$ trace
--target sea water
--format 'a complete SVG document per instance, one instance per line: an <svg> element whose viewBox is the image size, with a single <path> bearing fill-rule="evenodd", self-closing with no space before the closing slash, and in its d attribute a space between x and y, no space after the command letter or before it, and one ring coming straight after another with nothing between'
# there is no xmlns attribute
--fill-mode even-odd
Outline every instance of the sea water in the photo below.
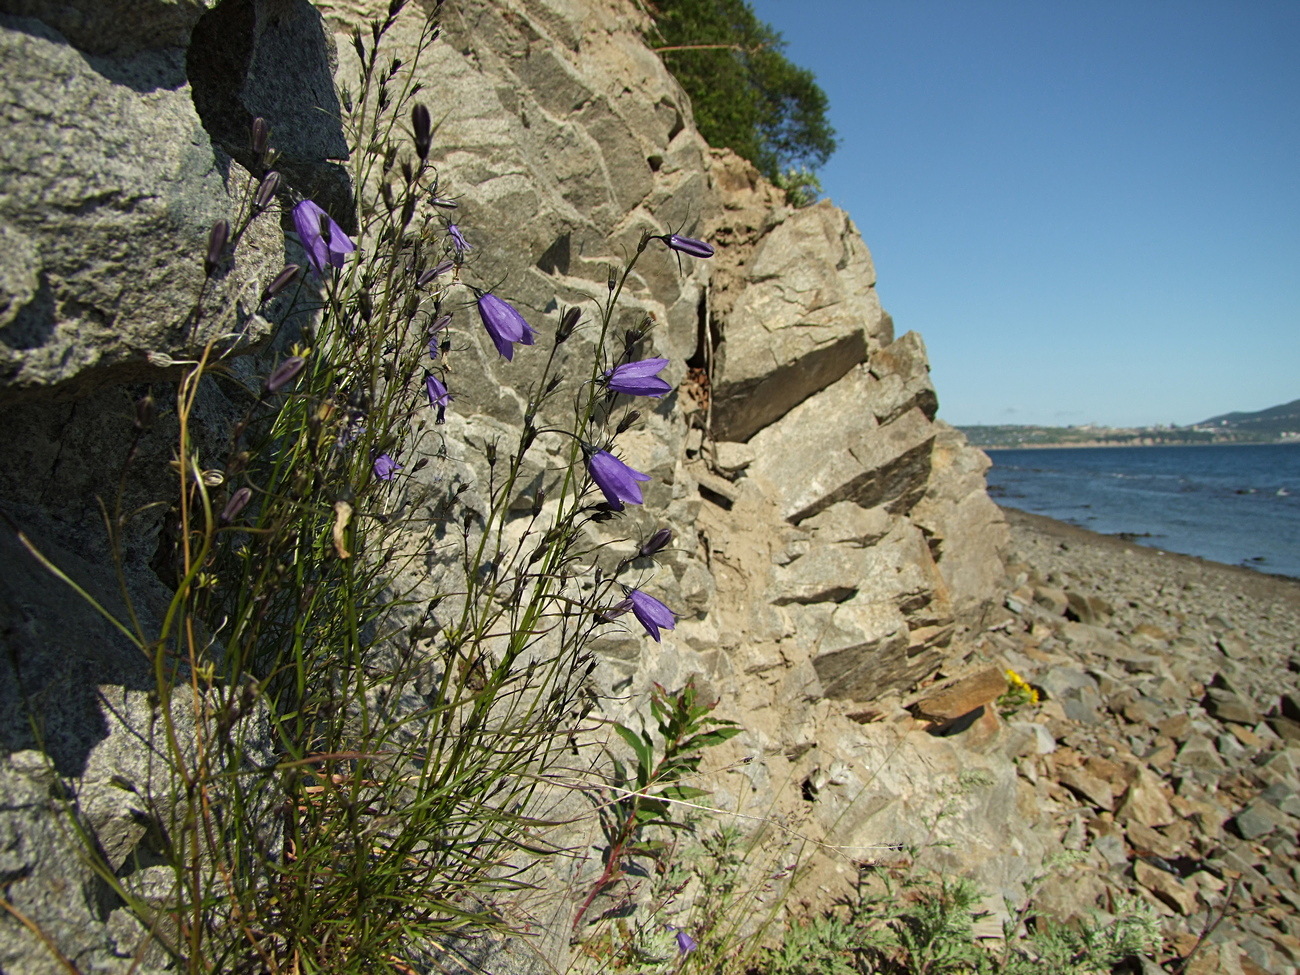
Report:
<svg viewBox="0 0 1300 975"><path fill-rule="evenodd" d="M1062 520L1099 533L1123 535L1143 545L1300 578L1300 444L1091 448L989 449L993 465L988 474L990 493L999 504Z"/></svg>

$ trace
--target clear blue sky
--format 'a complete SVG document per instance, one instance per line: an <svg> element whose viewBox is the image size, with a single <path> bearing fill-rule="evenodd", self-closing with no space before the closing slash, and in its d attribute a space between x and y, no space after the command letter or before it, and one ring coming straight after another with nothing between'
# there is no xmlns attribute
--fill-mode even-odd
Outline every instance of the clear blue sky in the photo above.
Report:
<svg viewBox="0 0 1300 975"><path fill-rule="evenodd" d="M954 424L1187 424L1231 410L1255 410L1300 398L1300 0L1079 0L750 0L757 15L785 35L789 59L813 70L828 96L841 148L820 174L828 196L852 215L874 256L882 301L900 332L917 329L927 341L943 418Z"/></svg>

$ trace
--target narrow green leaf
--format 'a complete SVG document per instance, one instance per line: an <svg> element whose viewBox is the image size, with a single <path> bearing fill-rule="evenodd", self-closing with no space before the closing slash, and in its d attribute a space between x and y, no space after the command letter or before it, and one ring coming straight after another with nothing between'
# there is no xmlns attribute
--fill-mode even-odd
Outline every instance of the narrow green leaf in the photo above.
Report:
<svg viewBox="0 0 1300 975"><path fill-rule="evenodd" d="M633 750L637 757L638 767L636 779L640 787L644 787L648 780L649 773L653 763L652 743L644 736L640 736L629 728L620 724L615 724L614 728L616 732Z"/></svg>
<svg viewBox="0 0 1300 975"><path fill-rule="evenodd" d="M688 800L711 795L707 790L694 787L682 785L674 785L666 788L661 791L660 795L668 799Z"/></svg>
<svg viewBox="0 0 1300 975"><path fill-rule="evenodd" d="M719 728L697 735L682 744L681 749L697 750L721 744L741 733L743 729L737 726Z"/></svg>

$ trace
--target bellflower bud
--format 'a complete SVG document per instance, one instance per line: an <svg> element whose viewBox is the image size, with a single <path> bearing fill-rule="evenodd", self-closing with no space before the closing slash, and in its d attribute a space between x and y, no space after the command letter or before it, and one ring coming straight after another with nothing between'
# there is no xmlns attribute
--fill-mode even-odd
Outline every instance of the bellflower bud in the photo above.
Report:
<svg viewBox="0 0 1300 975"><path fill-rule="evenodd" d="M205 273L209 278L214 274L221 261L223 252L228 241L230 228L228 220L220 219L213 224L210 231L205 259Z"/></svg>
<svg viewBox="0 0 1300 975"><path fill-rule="evenodd" d="M300 275L301 267L295 264L290 264L285 266L273 280L264 288L261 299L264 302L287 288Z"/></svg>
<svg viewBox="0 0 1300 975"><path fill-rule="evenodd" d="M252 492L250 488L246 486L240 488L234 492L221 512L220 521L229 524L244 509L251 500Z"/></svg>
<svg viewBox="0 0 1300 975"><path fill-rule="evenodd" d="M557 345L564 343L572 334L578 323L581 316L581 309L575 306L565 312L557 329L555 341Z"/></svg>
<svg viewBox="0 0 1300 975"><path fill-rule="evenodd" d="M251 127L251 147L259 165L264 159L269 144L269 125L264 118L258 117L253 120Z"/></svg>
<svg viewBox="0 0 1300 975"><path fill-rule="evenodd" d="M667 546L673 540L673 532L666 528L661 528L649 537L639 550L638 555L642 557L652 556Z"/></svg>
<svg viewBox="0 0 1300 975"><path fill-rule="evenodd" d="M656 237L664 242L671 249L700 259L711 258L715 253L714 248L709 244L700 240L675 234Z"/></svg>
<svg viewBox="0 0 1300 975"><path fill-rule="evenodd" d="M263 392L269 394L277 393L291 382L305 366L305 359L297 356L290 356L281 362L266 380Z"/></svg>
<svg viewBox="0 0 1300 975"><path fill-rule="evenodd" d="M417 155L423 160L427 159L431 144L431 122L429 110L422 104L416 104L412 110L412 124Z"/></svg>
<svg viewBox="0 0 1300 975"><path fill-rule="evenodd" d="M639 410L632 410L621 420L616 429L616 436L624 432L632 426L639 418L641 414Z"/></svg>
<svg viewBox="0 0 1300 975"><path fill-rule="evenodd" d="M421 274L417 280L417 287L425 287L438 277L455 267L454 261L443 261L434 267L426 270Z"/></svg>
<svg viewBox="0 0 1300 975"><path fill-rule="evenodd" d="M278 171L270 171L265 177L260 184L254 199L254 205L257 210L265 209L273 200L280 187L281 177Z"/></svg>
<svg viewBox="0 0 1300 975"><path fill-rule="evenodd" d="M135 424L136 428L142 431L149 430L153 425L156 415L155 402L151 394L147 394L136 402L136 415Z"/></svg>

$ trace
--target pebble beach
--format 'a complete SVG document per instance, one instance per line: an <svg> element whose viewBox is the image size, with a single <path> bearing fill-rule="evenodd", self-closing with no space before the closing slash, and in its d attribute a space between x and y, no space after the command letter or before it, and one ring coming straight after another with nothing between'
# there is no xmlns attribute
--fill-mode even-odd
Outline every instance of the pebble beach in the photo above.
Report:
<svg viewBox="0 0 1300 975"><path fill-rule="evenodd" d="M1159 912L1167 939L1166 953L1143 963L1149 972L1296 974L1300 965L1300 581L1160 551L1013 509L1004 509L1012 532L1004 616L985 631L985 650L1033 684L1042 698L1017 716L1045 725L1054 742L1046 754L1023 756L1018 767L1045 805L1068 813L1054 817L1065 845L1086 854L1083 868L1042 890L1044 902L1089 902L1104 911L1120 894L1141 897Z"/></svg>

